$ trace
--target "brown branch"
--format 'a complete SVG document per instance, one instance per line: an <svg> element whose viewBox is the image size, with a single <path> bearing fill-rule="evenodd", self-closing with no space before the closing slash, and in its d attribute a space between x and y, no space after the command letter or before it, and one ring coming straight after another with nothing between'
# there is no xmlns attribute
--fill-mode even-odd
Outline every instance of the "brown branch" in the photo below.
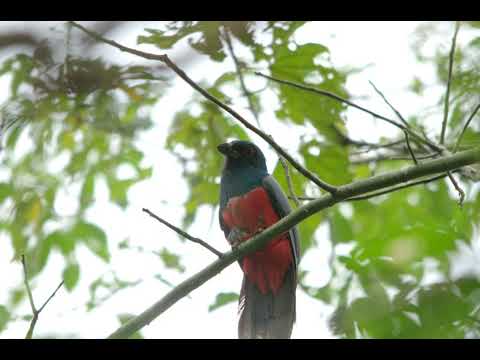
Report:
<svg viewBox="0 0 480 360"><path fill-rule="evenodd" d="M417 134L409 128L395 121L365 108L339 96L330 92L312 87L296 83L286 80L277 79L259 72L255 72L256 75L260 76L279 83L297 88L331 98L337 101L341 102L358 109L371 115L374 117L387 122L403 131L407 131L414 139L428 146L432 149L436 151L442 151L443 149L429 140L424 138Z"/></svg>
<svg viewBox="0 0 480 360"><path fill-rule="evenodd" d="M454 154L458 149L460 144L463 136L467 129L470 123L480 109L480 103L479 103L474 110L465 124L463 128L461 133L458 138L455 146L453 152Z"/></svg>
<svg viewBox="0 0 480 360"><path fill-rule="evenodd" d="M449 55L449 63L447 83L445 98L444 107L444 114L441 131L440 140L440 144L444 144L447 123L449 110L449 100L451 83L453 63L454 61L454 57L456 42L456 40L460 25L460 21L456 21L454 34L452 40L451 47Z"/></svg>
<svg viewBox="0 0 480 360"><path fill-rule="evenodd" d="M382 92L375 86L373 82L369 81L370 84L374 89L382 98L387 105L394 111L397 116L403 123L406 127L410 127L409 126L408 122L407 122L396 108L390 103Z"/></svg>
<svg viewBox="0 0 480 360"><path fill-rule="evenodd" d="M99 41L110 45L124 52L139 56L146 59L159 61L165 64L194 89L216 105L224 110L240 122L247 128L259 136L270 145L288 161L303 175L324 190L332 194L336 193L337 187L324 182L294 159L286 152L268 135L250 123L238 113L230 107L222 102L197 84L182 70L174 63L172 62L166 54L160 55L148 53L124 46L114 41L107 39L96 33L87 29L76 22L69 22L75 27L81 30L93 38Z"/></svg>
<svg viewBox="0 0 480 360"><path fill-rule="evenodd" d="M391 142L383 144L379 143L373 143L365 141L361 141L352 139L344 135L344 139L346 143L352 145L360 147L368 147L372 149L389 148L391 148L401 144L405 141L403 140L391 141Z"/></svg>
<svg viewBox="0 0 480 360"><path fill-rule="evenodd" d="M453 176L450 171L446 173L447 174L451 182L459 194L459 205L462 206L465 197L465 193L461 187L459 185Z"/></svg>
<svg viewBox="0 0 480 360"><path fill-rule="evenodd" d="M145 208L141 209L155 219L180 235L185 238L202 246L220 258L223 256L223 253L217 250L204 241L198 238L192 236L187 233L181 229L171 224L165 220L161 218L149 210Z"/></svg>
<svg viewBox="0 0 480 360"><path fill-rule="evenodd" d="M33 335L33 332L39 316L42 311L50 301L56 294L57 292L64 283L63 279L55 290L39 309L37 310L34 304L33 295L29 284L28 279L27 267L24 254L23 256L22 254L21 259L24 275L24 282L27 293L29 300L33 316L31 321L25 339L31 339Z"/></svg>
<svg viewBox="0 0 480 360"><path fill-rule="evenodd" d="M418 161L411 147L409 139L409 136L407 132L404 132L405 136L405 138L408 150L414 163L417 164L418 164Z"/></svg>

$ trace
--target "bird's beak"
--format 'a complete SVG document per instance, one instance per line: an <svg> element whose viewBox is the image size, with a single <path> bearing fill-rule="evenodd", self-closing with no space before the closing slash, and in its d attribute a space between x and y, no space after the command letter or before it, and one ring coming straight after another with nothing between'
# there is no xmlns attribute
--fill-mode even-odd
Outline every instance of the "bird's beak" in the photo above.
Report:
<svg viewBox="0 0 480 360"><path fill-rule="evenodd" d="M217 150L224 155L228 156L229 155L231 151L231 147L229 143L224 143L217 146Z"/></svg>

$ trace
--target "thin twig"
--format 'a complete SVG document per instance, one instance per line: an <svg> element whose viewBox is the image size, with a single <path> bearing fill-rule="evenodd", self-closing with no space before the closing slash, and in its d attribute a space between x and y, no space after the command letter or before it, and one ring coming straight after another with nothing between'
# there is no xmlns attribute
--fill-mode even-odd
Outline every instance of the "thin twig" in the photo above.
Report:
<svg viewBox="0 0 480 360"><path fill-rule="evenodd" d="M24 275L24 282L27 293L29 300L33 316L29 326L29 328L25 337L27 339L31 339L33 335L33 332L39 316L42 311L50 301L56 294L57 292L64 283L63 279L55 290L39 309L37 310L34 304L32 291L29 284L28 279L27 267L24 254L23 256L22 254L21 259Z"/></svg>
<svg viewBox="0 0 480 360"><path fill-rule="evenodd" d="M350 159L350 163L353 164L360 164L381 161L396 161L409 160L413 158L410 156L396 156L389 154L376 154L376 155L369 157L354 159L355 158ZM431 154L421 155L414 156L418 160L423 160L432 158L439 155L439 153L435 153Z"/></svg>
<svg viewBox="0 0 480 360"><path fill-rule="evenodd" d="M456 21L454 34L452 40L451 47L449 55L449 63L447 83L445 98L444 107L444 115L442 124L440 140L440 144L444 144L445 138L446 127L448 118L449 108L449 100L451 83L453 63L454 61L454 57L456 42L456 40L460 25L460 21Z"/></svg>
<svg viewBox="0 0 480 360"><path fill-rule="evenodd" d="M38 312L39 313L43 310L50 301L56 294L60 288L64 285L64 281L63 279L54 291L50 296L39 309Z"/></svg>
<svg viewBox="0 0 480 360"><path fill-rule="evenodd" d="M224 31L225 38L229 52L233 60L240 83L242 91L247 99L250 111L254 117L259 128L261 128L260 121L259 123L258 113L253 102L251 97L252 93L246 87L243 75L240 64L234 50L229 32L226 28Z"/></svg>
<svg viewBox="0 0 480 360"><path fill-rule="evenodd" d="M255 72L256 75L266 78L273 81L304 90L316 93L333 99L337 101L341 102L365 112L379 119L383 120L400 129L403 130L405 127L394 120L385 117L379 114L365 108L352 102L326 90L322 90L312 87L300 84L286 80L278 79L264 74L259 72Z"/></svg>
<svg viewBox="0 0 480 360"><path fill-rule="evenodd" d="M181 229L171 224L165 220L161 218L149 210L143 207L142 211L146 212L146 213L174 231L176 232L183 237L202 246L219 257L220 259L223 255L223 253L217 250L204 241L198 238L192 236L187 233Z"/></svg>
<svg viewBox="0 0 480 360"><path fill-rule="evenodd" d="M381 191L361 196L358 196L347 199L346 201L354 201L365 200L382 195L393 192L397 191L414 186L431 182L441 179L447 176L447 174L442 174L437 176L436 176L423 180L412 182Z"/></svg>
<svg viewBox="0 0 480 360"><path fill-rule="evenodd" d="M389 148L394 147L403 143L404 142L403 138L402 140L393 141L388 143L383 144L379 143L374 143L363 141L355 140L345 136L345 141L349 144L360 147L368 147L372 149Z"/></svg>
<svg viewBox="0 0 480 360"><path fill-rule="evenodd" d="M405 131L404 134L405 134L405 138L408 150L414 163L417 165L418 163L417 159L412 149L410 144L408 132Z"/></svg>
<svg viewBox="0 0 480 360"><path fill-rule="evenodd" d="M268 135L253 125L230 107L219 100L201 87L189 77L176 64L172 62L166 54L160 55L148 53L124 46L114 41L105 38L97 33L87 29L76 22L69 22L75 27L81 30L93 38L97 40L113 46L121 51L136 55L146 59L154 60L162 62L172 70L193 88L209 100L227 112L241 123L247 128L259 136L270 145L297 169L300 173L313 182L322 189L332 194L337 191L337 187L324 182L294 159L286 152Z"/></svg>
<svg viewBox="0 0 480 360"><path fill-rule="evenodd" d="M474 110L465 124L463 128L461 133L458 138L455 146L453 152L454 154L458 149L460 144L463 136L467 129L470 123L477 113L480 108L480 103L479 103Z"/></svg>
<svg viewBox="0 0 480 360"><path fill-rule="evenodd" d="M286 80L277 79L259 72L255 72L256 75L266 78L273 81L294 87L328 97L356 108L369 114L379 119L387 122L403 131L407 131L414 139L428 146L432 149L436 151L442 151L443 149L429 140L422 137L409 128L395 121L365 108L339 96L330 92L312 87L303 85Z"/></svg>
<svg viewBox="0 0 480 360"><path fill-rule="evenodd" d="M296 206L296 207L300 206L300 203L294 191L288 166L287 162L280 156L279 155L279 160L284 169L288 188L289 192L289 198L293 200Z"/></svg>
<svg viewBox="0 0 480 360"><path fill-rule="evenodd" d="M33 313L37 313L37 310L34 304L33 297L30 286L28 280L27 266L26 265L25 257L23 254L21 257L22 267L23 265L24 279L24 283L27 293L31 308Z"/></svg>
<svg viewBox="0 0 480 360"><path fill-rule="evenodd" d="M463 190L459 185L453 176L450 171L446 173L447 174L451 182L459 194L459 205L462 206L464 201L465 196L465 192Z"/></svg>
<svg viewBox="0 0 480 360"><path fill-rule="evenodd" d="M403 123L406 127L410 127L409 126L408 122L407 122L396 108L390 103L382 92L376 87L372 81L369 81L370 84L374 89L382 98L387 105L394 111L397 116Z"/></svg>

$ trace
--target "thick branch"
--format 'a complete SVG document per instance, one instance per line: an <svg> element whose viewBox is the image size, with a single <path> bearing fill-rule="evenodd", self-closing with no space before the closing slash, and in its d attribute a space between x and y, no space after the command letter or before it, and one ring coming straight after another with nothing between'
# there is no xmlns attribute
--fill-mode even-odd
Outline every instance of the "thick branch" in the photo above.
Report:
<svg viewBox="0 0 480 360"><path fill-rule="evenodd" d="M285 232L303 220L322 210L346 199L406 182L419 178L456 169L480 161L480 147L474 149L428 161L418 165L376 176L339 187L335 195L327 194L298 208L275 224L251 239L241 244L235 249L227 253L220 259L214 262L201 271L181 283L164 297L141 314L133 318L122 326L108 337L113 338L127 338L148 324L178 301L216 275L228 266L248 254L262 247L273 238Z"/></svg>
<svg viewBox="0 0 480 360"><path fill-rule="evenodd" d="M210 101L227 112L241 123L247 128L259 136L271 146L297 169L300 173L313 182L322 189L330 193L335 193L338 188L321 180L314 174L305 168L291 156L286 152L268 135L254 126L238 113L230 107L219 100L197 84L182 70L165 55L158 55L144 52L124 46L114 41L107 39L96 33L91 31L80 25L74 22L69 22L75 27L83 31L93 38L110 45L124 52L139 56L146 59L159 61L163 63L167 66L192 87Z"/></svg>
<svg viewBox="0 0 480 360"><path fill-rule="evenodd" d="M223 253L217 250L204 241L198 238L192 236L181 229L171 224L165 220L161 218L149 210L145 208L141 209L149 215L154 218L158 221L171 229L176 232L183 237L202 246L219 257L221 258L223 255Z"/></svg>
<svg viewBox="0 0 480 360"><path fill-rule="evenodd" d="M451 84L452 72L456 42L456 40L460 25L458 20L455 25L455 29L454 34L452 40L451 47L449 55L449 63L447 83L445 98L444 107L444 114L441 131L440 140L440 144L444 144L446 128L448 118L449 108L449 99Z"/></svg>

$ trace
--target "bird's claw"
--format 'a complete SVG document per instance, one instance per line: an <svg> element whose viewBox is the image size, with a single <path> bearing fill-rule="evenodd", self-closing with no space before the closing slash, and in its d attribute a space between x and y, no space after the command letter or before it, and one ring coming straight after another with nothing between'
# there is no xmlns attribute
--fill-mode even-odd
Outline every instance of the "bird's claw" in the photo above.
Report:
<svg viewBox="0 0 480 360"><path fill-rule="evenodd" d="M247 233L238 228L233 228L230 232L227 239L230 244L233 247L231 248L236 248L245 238L247 234Z"/></svg>

